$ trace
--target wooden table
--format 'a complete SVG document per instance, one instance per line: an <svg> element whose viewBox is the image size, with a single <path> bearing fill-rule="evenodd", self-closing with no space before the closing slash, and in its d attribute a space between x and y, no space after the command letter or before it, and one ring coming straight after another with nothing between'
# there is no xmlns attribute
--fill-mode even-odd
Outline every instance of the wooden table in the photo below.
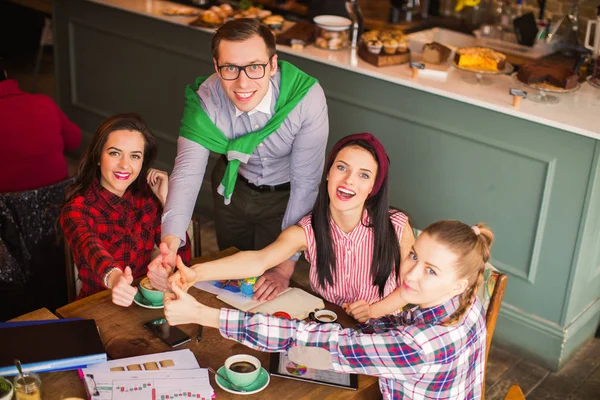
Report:
<svg viewBox="0 0 600 400"><path fill-rule="evenodd" d="M154 336L143 327L143 323L164 316L163 310L145 309L134 304L127 308L112 304L110 291L104 291L64 306L56 311L59 316L65 318L86 318L95 320L108 356L112 359L149 354L173 350L158 338ZM279 400L290 399L376 399L381 397L377 378L371 376L359 375L359 389L355 391L342 389L273 376L268 387L259 393L245 397L249 399L275 399ZM252 350L242 344L223 338L217 329L205 329L202 340L198 343L193 342L180 346L193 351L201 367L211 367L216 370L224 364L225 359L234 354L247 353L258 357L265 368L269 366L269 354ZM189 293L206 305L219 308L228 306L213 295L191 287ZM345 326L352 326L355 322L343 312L340 307L328 304L327 308L334 310L339 316L339 322ZM239 396L223 391L216 383L211 373L211 384L216 393L218 399L239 399ZM194 263L201 262L231 254L237 251L229 249L214 257L202 257L195 259ZM194 339L198 325L190 324L179 327Z"/></svg>
<svg viewBox="0 0 600 400"><path fill-rule="evenodd" d="M42 381L42 388L43 398L51 400L73 398L86 398L86 393L76 371L66 371L64 372L42 373L39 374ZM42 308L10 320L11 321L49 320L58 319L57 316L45 308Z"/></svg>

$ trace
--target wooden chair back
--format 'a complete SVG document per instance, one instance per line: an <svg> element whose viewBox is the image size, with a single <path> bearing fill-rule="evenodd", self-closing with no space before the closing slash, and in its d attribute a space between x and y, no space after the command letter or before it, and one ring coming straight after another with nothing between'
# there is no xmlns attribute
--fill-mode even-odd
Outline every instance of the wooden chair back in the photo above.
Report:
<svg viewBox="0 0 600 400"><path fill-rule="evenodd" d="M501 273L489 264L486 267L483 292L484 291L490 292L489 301L486 308L486 329L487 333L486 342L486 348L484 374L484 378L482 392L482 400L485 398L485 379L487 372L487 364L493 336L503 297L505 291L508 278L505 274Z"/></svg>
<svg viewBox="0 0 600 400"><path fill-rule="evenodd" d="M69 303L73 302L77 296L77 284L76 286L77 278L77 269L73 259L68 241L64 237L63 242L64 242L65 262L66 273L67 291L67 297Z"/></svg>
<svg viewBox="0 0 600 400"><path fill-rule="evenodd" d="M505 400L526 400L526 398L523 393L521 389L518 385L512 385L504 399Z"/></svg>

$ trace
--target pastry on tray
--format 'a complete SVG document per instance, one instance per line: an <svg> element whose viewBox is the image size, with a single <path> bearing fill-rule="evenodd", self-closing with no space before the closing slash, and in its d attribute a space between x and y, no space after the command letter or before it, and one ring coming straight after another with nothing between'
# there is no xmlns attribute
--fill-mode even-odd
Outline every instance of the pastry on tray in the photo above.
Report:
<svg viewBox="0 0 600 400"><path fill-rule="evenodd" d="M408 49L408 42L403 32L399 30L372 30L364 33L361 37L361 41L370 51L376 54L380 53L374 49L368 45L376 42L382 43L383 53L390 55L398 53L405 53Z"/></svg>
<svg viewBox="0 0 600 400"><path fill-rule="evenodd" d="M229 4L225 3L221 4L220 3L219 7L223 13L227 16L231 16L234 12L233 8Z"/></svg>
<svg viewBox="0 0 600 400"><path fill-rule="evenodd" d="M284 17L280 15L270 15L262 20L263 23L273 30L281 30L284 22Z"/></svg>
<svg viewBox="0 0 600 400"><path fill-rule="evenodd" d="M256 18L263 19L271 15L272 13L271 11L262 9L254 6L251 6L245 10L239 10L231 16L236 19L239 18Z"/></svg>
<svg viewBox="0 0 600 400"><path fill-rule="evenodd" d="M201 17L203 22L206 24L211 25L220 25L224 23L224 19L212 10L209 9L204 12Z"/></svg>
<svg viewBox="0 0 600 400"><path fill-rule="evenodd" d="M456 51L454 61L459 67L476 71L481 71L498 72L504 70L506 63L506 56L503 54L488 48L480 47L470 47L466 48L461 48Z"/></svg>
<svg viewBox="0 0 600 400"><path fill-rule="evenodd" d="M570 66L544 61L543 61L526 64L519 68L517 75L517 79L523 83L549 89L562 89L567 90L575 88L578 83L579 77Z"/></svg>
<svg viewBox="0 0 600 400"><path fill-rule="evenodd" d="M161 10L164 15L173 16L197 16L201 14L201 11L196 9L190 8L185 8L167 7L169 8L164 8Z"/></svg>
<svg viewBox="0 0 600 400"><path fill-rule="evenodd" d="M452 53L451 49L437 42L431 42L423 46L422 53L422 60L427 63L434 64L438 65L446 62Z"/></svg>

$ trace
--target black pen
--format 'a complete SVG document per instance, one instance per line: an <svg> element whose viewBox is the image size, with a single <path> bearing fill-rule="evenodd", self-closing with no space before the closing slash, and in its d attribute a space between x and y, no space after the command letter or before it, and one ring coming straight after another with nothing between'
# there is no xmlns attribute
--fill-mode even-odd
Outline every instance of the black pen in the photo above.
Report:
<svg viewBox="0 0 600 400"><path fill-rule="evenodd" d="M204 326L200 325L199 326L196 338L196 342L199 342L202 338L203 331L203 327Z"/></svg>

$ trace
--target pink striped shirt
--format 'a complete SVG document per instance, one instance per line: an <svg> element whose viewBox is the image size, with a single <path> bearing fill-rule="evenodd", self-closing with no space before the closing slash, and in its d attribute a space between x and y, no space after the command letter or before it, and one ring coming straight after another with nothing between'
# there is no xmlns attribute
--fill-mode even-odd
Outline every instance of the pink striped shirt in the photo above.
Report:
<svg viewBox="0 0 600 400"><path fill-rule="evenodd" d="M306 216L297 223L304 230L307 240L307 249L304 256L310 264L310 280L312 290L326 300L339 305L356 301L361 299L370 304L380 301L378 286L374 286L371 271L372 256L374 245L374 235L372 229L365 226L369 220L365 209L363 216L364 223L357 225L350 233L344 233L331 218L330 226L334 252L336 257L336 263L333 287L326 283L324 288L320 288L317 271L315 235L311 223L312 213ZM389 217L395 229L399 243L405 225L408 219L404 213L396 212ZM384 287L384 298L397 288L399 283L393 270Z"/></svg>

